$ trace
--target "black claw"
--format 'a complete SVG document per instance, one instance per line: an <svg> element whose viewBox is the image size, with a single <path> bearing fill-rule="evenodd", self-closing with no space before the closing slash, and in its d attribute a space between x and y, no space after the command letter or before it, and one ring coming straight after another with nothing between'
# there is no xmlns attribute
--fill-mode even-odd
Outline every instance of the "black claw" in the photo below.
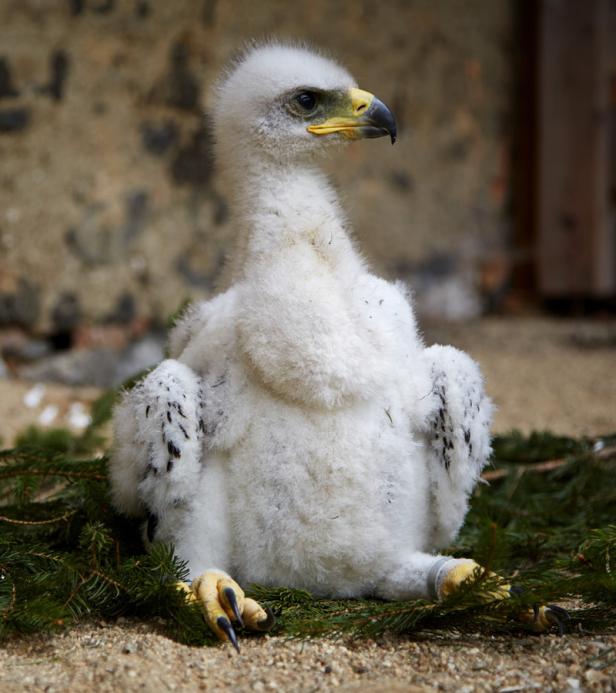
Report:
<svg viewBox="0 0 616 693"><path fill-rule="evenodd" d="M237 600L237 598L233 588L229 587L224 587L223 593L226 599L234 614L236 620L242 628L244 624Z"/></svg>
<svg viewBox="0 0 616 693"><path fill-rule="evenodd" d="M556 605L549 604L546 608L546 616L549 622L557 627L561 637L566 633L565 623L570 620L570 615L565 609Z"/></svg>
<svg viewBox="0 0 616 693"><path fill-rule="evenodd" d="M564 636L566 631L564 623L558 619L555 619L555 622L558 628L559 636Z"/></svg>
<svg viewBox="0 0 616 693"><path fill-rule="evenodd" d="M566 621L570 620L570 616L567 610L557 605L552 604L548 604L546 608L552 613L556 615L560 618Z"/></svg>
<svg viewBox="0 0 616 693"><path fill-rule="evenodd" d="M218 617L216 622L218 627L224 632L231 643L237 652L239 653L240 649L235 632L231 623L225 616Z"/></svg>
<svg viewBox="0 0 616 693"><path fill-rule="evenodd" d="M158 523L158 516L152 513L148 513L147 522L147 530L146 530L148 541L153 542L156 530Z"/></svg>
<svg viewBox="0 0 616 693"><path fill-rule="evenodd" d="M267 618L257 623L258 630L265 632L271 630L275 623L275 617L270 607L266 605L265 610Z"/></svg>
<svg viewBox="0 0 616 693"><path fill-rule="evenodd" d="M570 620L570 616L566 609L554 604L549 604L545 606L545 617L551 626L556 626L561 636L565 634L566 630L565 624ZM509 592L513 596L519 596L525 592L524 588L518 585L510 586ZM536 604L532 606L535 624L539 620L540 606Z"/></svg>

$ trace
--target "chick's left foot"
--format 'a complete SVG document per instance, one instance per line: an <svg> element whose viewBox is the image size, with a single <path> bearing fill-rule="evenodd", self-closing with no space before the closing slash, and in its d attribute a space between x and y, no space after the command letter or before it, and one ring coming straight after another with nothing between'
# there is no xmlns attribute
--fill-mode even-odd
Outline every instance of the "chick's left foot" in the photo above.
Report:
<svg viewBox="0 0 616 693"><path fill-rule="evenodd" d="M517 615L518 620L533 631L539 633L547 632L556 626L562 635L565 629L565 624L569 617L567 611L559 606L550 604L548 605L537 605L523 611ZM463 583L486 572L476 561L470 560L451 560L452 566L448 568L448 562L443 565L443 574L437 577L437 595L439 599L445 598L460 588ZM517 587L509 585L503 578L492 572L488 571L487 576L490 580L490 586L483 595L486 601L490 601L509 598L520 591Z"/></svg>
<svg viewBox="0 0 616 693"><path fill-rule="evenodd" d="M206 622L221 641L229 641L238 653L240 650L234 624L258 631L269 631L274 624L274 618L271 610L265 609L254 600L246 596L240 586L226 572L215 570L210 570L197 577L190 586L186 583L178 583L178 588L187 592L189 601L196 601L201 604Z"/></svg>
<svg viewBox="0 0 616 693"><path fill-rule="evenodd" d="M557 605L551 604L546 605L538 605L519 614L518 619L532 630L538 633L547 632L553 628L557 628L560 635L564 635L566 622L570 619L569 613L563 608Z"/></svg>

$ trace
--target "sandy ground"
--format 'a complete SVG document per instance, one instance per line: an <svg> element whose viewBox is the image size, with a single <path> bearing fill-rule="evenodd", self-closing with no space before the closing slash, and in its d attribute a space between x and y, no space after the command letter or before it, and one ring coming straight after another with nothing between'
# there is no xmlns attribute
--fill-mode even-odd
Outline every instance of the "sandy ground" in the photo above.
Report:
<svg viewBox="0 0 616 693"><path fill-rule="evenodd" d="M488 638L480 636L455 639L432 639L387 638L378 642L290 642L280 638L244 639L240 656L227 647L187 648L157 633L157 625L120 619L113 623L88 624L49 638L28 638L8 643L0 653L0 691L63 691L268 690L423 691L570 691L587 690L616 691L616 636L540 636L528 638ZM616 430L616 322L580 322L531 319L491 320L461 327L426 327L426 341L447 342L468 350L482 365L490 392L498 406L495 431L545 429L561 433L598 435ZM32 385L0 380L0 433L7 442L26 424L38 420L48 400L57 403L60 417L76 401L90 402L95 392L50 386L37 407L25 408L22 398Z"/></svg>
<svg viewBox="0 0 616 693"><path fill-rule="evenodd" d="M185 647L156 634L151 626L126 622L118 625L85 626L48 640L33 639L10 644L5 652L0 654L0 684L5 692L32 691L196 691L200 690L277 691L316 691L338 689L345 691L424 691L439 690L460 692L483 691L542 691L615 690L615 638L590 638L547 636L514 639L477 637L422 640L386 638L379 642L287 641L281 638L244 639L240 655L225 647L199 649Z"/></svg>
<svg viewBox="0 0 616 693"><path fill-rule="evenodd" d="M616 430L616 321L582 321L515 318L489 319L465 325L423 325L426 343L449 343L467 351L480 363L486 379L487 388L497 406L494 428L495 432L505 432L515 427L526 432L545 429L557 433L575 435L599 435ZM35 406L27 407L23 400L35 383L0 379L0 439L5 446L11 444L17 434L30 424L40 424L43 412L51 406L57 410L53 425L69 425L71 405L82 402L87 406L98 396L97 388L72 388L54 384L45 384L43 395Z"/></svg>
<svg viewBox="0 0 616 693"><path fill-rule="evenodd" d="M585 321L509 318L484 320L471 325L425 327L426 342L450 343L469 352L480 364L485 376L487 389L497 406L494 428L495 432L506 432L516 427L525 432L536 430L549 430L555 433L573 435L600 435L616 430L616 321Z"/></svg>
<svg viewBox="0 0 616 693"><path fill-rule="evenodd" d="M44 429L50 427L66 427L78 434L87 424L87 417L90 405L100 394L99 390L93 387L81 388L73 388L51 383L36 383L21 381L0 379L0 441L3 447L10 447L15 441L16 437L30 425L34 425ZM73 416L76 405L82 416Z"/></svg>

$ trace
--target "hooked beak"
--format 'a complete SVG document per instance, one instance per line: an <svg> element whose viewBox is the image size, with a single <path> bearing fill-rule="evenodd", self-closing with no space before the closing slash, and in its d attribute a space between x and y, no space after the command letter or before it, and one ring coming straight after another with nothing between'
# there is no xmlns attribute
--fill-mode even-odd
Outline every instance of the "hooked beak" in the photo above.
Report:
<svg viewBox="0 0 616 693"><path fill-rule="evenodd" d="M372 94L366 91L355 88L351 88L348 92L340 111L321 123L309 125L306 129L313 134L322 136L337 133L348 139L374 138L389 135L393 144L396 140L397 130L395 118L392 112L385 104Z"/></svg>

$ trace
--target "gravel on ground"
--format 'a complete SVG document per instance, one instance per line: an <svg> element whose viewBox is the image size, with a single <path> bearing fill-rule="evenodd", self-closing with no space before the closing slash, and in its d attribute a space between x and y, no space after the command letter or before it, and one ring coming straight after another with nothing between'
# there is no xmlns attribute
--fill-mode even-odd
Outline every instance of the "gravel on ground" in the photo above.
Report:
<svg viewBox="0 0 616 693"><path fill-rule="evenodd" d="M197 691L201 690L272 691L457 691L497 691L504 693L523 691L616 691L616 637L578 634L523 637L474 635L415 637L389 637L374 641L290 641L281 637L244 638L240 656L229 647L193 648L178 644L160 633L160 624L119 618L112 622L88 623L49 637L26 637L9 641L0 652L0 691L21 691ZM469 351L480 363L486 376L487 386L499 407L495 431L544 429L571 435L598 435L616 430L616 323L520 319L492 319L465 326L426 327L427 342L452 343ZM45 402L29 409L23 405L23 396L33 385L0 380L0 433L6 442L22 427L39 417ZM76 399L89 403L94 393L54 385L45 396L58 398L60 412Z"/></svg>
<svg viewBox="0 0 616 693"><path fill-rule="evenodd" d="M616 636L603 637L559 636L551 635L512 638L464 635L418 639L386 637L378 641L290 641L280 637L244 638L239 656L230 647L192 648L180 645L157 633L155 624L138 623L121 618L114 623L87 624L51 638L30 638L12 642L0 654L0 687L5 693L39 691L176 691L223 690L250 691L316 691L338 689L342 691L497 691L504 693L535 690L546 691L615 690Z"/></svg>

